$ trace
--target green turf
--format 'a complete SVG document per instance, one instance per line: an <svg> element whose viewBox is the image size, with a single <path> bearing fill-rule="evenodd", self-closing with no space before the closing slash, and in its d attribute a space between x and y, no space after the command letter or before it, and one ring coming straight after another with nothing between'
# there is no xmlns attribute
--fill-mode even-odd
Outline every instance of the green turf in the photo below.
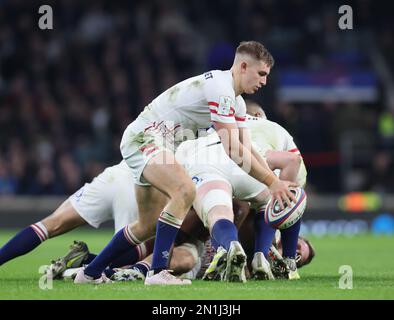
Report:
<svg viewBox="0 0 394 320"><path fill-rule="evenodd" d="M88 285L77 286L69 281L54 281L52 290L41 290L39 284L41 275L38 271L40 266L48 263L52 259L64 254L73 239L83 240L87 242L92 252L96 252L106 244L111 237L111 231L76 231L48 241L28 255L18 258L0 267L0 299L394 299L394 237L379 237L368 235L349 237L334 237L310 238L315 246L317 254L315 260L308 266L300 270L301 280L297 281L288 281L280 280L259 282L255 281L250 281L245 284L195 281L191 286L183 287L145 287L141 282L127 283L119 283L98 286ZM340 265L351 265L353 272L353 289L339 289L339 283L340 276L339 271ZM0 245L4 244L15 232L0 230Z"/></svg>

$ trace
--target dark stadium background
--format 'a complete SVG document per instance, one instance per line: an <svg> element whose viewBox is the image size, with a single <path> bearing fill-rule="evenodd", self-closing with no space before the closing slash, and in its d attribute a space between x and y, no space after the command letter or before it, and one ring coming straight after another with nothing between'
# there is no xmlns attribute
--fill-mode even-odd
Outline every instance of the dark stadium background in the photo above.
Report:
<svg viewBox="0 0 394 320"><path fill-rule="evenodd" d="M231 66L235 48L241 40L256 40L261 42L274 54L275 62L267 86L253 96L246 97L262 104L269 118L284 126L293 136L304 158L308 171L308 208L305 214L304 232L317 234L334 233L354 234L359 232L394 233L394 30L389 2L365 0L353 1L310 1L300 0L278 1L269 0L169 1L86 1L66 0L42 2L17 0L1 0L0 5L0 228L21 227L49 214L65 198L108 166L120 162L119 142L124 129L155 96L176 82L211 69L225 69ZM346 4L353 8L353 30L342 30L338 27L339 7ZM40 30L38 8L45 3L53 8L53 30Z"/></svg>

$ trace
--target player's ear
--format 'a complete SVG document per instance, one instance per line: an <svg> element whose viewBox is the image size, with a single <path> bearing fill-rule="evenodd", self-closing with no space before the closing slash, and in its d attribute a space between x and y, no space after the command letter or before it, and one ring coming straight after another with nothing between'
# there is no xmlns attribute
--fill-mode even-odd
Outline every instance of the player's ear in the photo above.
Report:
<svg viewBox="0 0 394 320"><path fill-rule="evenodd" d="M240 65L241 71L242 73L246 71L247 66L247 62L243 61L243 63L242 61Z"/></svg>

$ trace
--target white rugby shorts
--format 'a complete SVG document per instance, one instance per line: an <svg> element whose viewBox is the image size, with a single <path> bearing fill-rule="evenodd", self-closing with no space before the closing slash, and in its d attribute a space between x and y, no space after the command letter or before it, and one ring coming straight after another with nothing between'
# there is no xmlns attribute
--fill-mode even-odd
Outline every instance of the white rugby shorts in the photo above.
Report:
<svg viewBox="0 0 394 320"><path fill-rule="evenodd" d="M98 228L103 222L114 219L115 232L119 231L124 226L137 220L138 218L138 208L135 197L133 177L126 163L123 160L120 164L107 168L89 183L87 183L75 193L68 198L74 208L83 219L93 227Z"/></svg>
<svg viewBox="0 0 394 320"><path fill-rule="evenodd" d="M174 152L171 147L171 143L161 134L153 129L148 129L144 132L135 133L130 125L126 128L121 141L120 148L123 158L131 170L134 179L134 183L143 186L147 186L151 185L143 178L143 171L148 162L156 155L160 152L165 151Z"/></svg>

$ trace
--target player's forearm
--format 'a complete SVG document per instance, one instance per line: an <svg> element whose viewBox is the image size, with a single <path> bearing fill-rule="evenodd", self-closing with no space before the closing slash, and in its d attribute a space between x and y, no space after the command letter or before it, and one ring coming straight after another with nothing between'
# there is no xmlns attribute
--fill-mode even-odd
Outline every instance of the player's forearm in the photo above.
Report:
<svg viewBox="0 0 394 320"><path fill-rule="evenodd" d="M262 166L266 169L270 171L272 171L267 162L256 150L253 146L251 146L251 150L252 154Z"/></svg>
<svg viewBox="0 0 394 320"><path fill-rule="evenodd" d="M269 166L272 170L276 169L280 169L280 173L279 178L282 180L286 180L296 182L300 167L301 163L301 155L286 151L280 151L268 150L266 153L267 162Z"/></svg>
<svg viewBox="0 0 394 320"><path fill-rule="evenodd" d="M300 162L289 162L281 171L279 177L282 180L286 180L296 182L299 169L300 166Z"/></svg>
<svg viewBox="0 0 394 320"><path fill-rule="evenodd" d="M241 134L236 126L236 125L223 127L223 124L215 123L215 128L219 136L223 146L226 152L231 159L246 172L257 180L269 186L278 179L262 159L258 161L251 151L253 150L252 145L247 141L251 141L247 136L247 131L241 131ZM240 139L244 141L250 147L248 148L244 145Z"/></svg>
<svg viewBox="0 0 394 320"><path fill-rule="evenodd" d="M239 140L240 142L246 149L251 151L251 153L256 159L260 164L262 166L268 171L272 171L263 157L257 152L253 146L250 136L250 130L247 128L243 128L239 129Z"/></svg>
<svg viewBox="0 0 394 320"><path fill-rule="evenodd" d="M252 155L252 158L250 170L249 174L257 180L266 185L269 186L275 181L279 178L267 167L262 166L260 162Z"/></svg>
<svg viewBox="0 0 394 320"><path fill-rule="evenodd" d="M269 186L276 180L279 179L275 175L269 168L264 161L260 156L260 160L257 159L252 152L253 148L251 150L247 148L241 143L239 141L238 149L239 147L239 153L230 152L230 157L247 173L253 177L257 180Z"/></svg>

